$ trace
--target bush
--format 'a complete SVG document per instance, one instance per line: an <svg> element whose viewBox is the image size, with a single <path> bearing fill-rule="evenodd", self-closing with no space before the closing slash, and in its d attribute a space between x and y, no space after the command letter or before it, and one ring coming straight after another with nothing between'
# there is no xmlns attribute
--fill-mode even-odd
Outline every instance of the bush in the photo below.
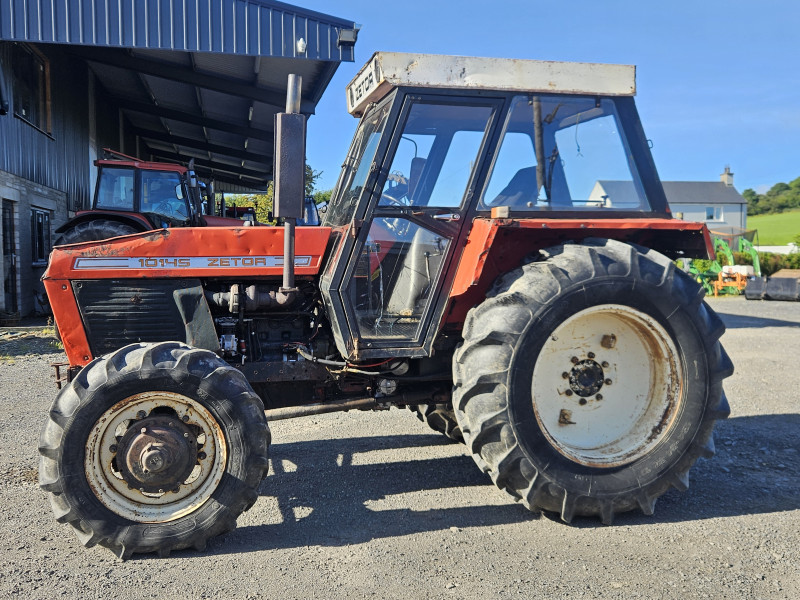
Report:
<svg viewBox="0 0 800 600"><path fill-rule="evenodd" d="M778 271L782 269L800 269L800 253L784 254L780 254L765 252L759 252L759 257L761 269L764 276L770 276Z"/></svg>

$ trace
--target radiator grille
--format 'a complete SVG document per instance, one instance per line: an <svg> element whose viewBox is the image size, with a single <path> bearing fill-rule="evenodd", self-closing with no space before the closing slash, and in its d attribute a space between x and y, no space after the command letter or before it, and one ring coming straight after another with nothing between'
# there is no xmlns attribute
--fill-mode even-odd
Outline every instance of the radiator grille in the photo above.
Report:
<svg viewBox="0 0 800 600"><path fill-rule="evenodd" d="M86 280L73 282L73 286L93 355L98 356L110 352L131 343L142 342L178 341L188 342L185 321L176 299L176 292L185 292L195 288L202 294L198 280Z"/></svg>

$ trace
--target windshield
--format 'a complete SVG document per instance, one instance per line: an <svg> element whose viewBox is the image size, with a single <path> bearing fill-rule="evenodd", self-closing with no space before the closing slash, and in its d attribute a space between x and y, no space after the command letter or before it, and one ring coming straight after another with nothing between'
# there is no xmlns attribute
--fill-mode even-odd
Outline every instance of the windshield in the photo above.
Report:
<svg viewBox="0 0 800 600"><path fill-rule="evenodd" d="M344 225L351 221L360 196L367 181L381 135L384 129L391 103L384 103L384 105L369 113L363 118L355 135L351 150L345 163L339 185L334 197L325 214L323 225L333 227Z"/></svg>

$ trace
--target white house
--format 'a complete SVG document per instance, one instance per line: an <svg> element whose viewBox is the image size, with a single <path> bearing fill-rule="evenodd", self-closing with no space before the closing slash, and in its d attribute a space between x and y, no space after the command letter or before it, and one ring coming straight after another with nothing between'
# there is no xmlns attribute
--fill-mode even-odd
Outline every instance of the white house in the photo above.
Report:
<svg viewBox="0 0 800 600"><path fill-rule="evenodd" d="M705 222L711 230L728 231L746 229L747 202L733 186L733 174L727 165L718 182L678 181L666 181L662 182L672 213L675 217L691 221ZM626 203L625 197L630 197L630 205L639 205L632 183L628 181L597 181L589 198L590 202L604 203L613 197L615 205L623 207Z"/></svg>

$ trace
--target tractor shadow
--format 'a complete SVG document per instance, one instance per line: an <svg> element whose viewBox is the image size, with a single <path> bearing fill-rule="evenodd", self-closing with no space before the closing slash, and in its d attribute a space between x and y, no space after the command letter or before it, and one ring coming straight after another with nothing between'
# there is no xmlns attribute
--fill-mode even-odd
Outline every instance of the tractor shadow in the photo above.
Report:
<svg viewBox="0 0 800 600"><path fill-rule="evenodd" d="M775 327L785 327L796 328L800 327L800 323L798 322L770 318L756 317L724 313L717 310L717 315L722 319L728 329L758 328Z"/></svg>
<svg viewBox="0 0 800 600"><path fill-rule="evenodd" d="M716 454L711 460L699 459L690 472L690 487L684 494L671 489L657 501L654 517L647 517L636 511L618 516L614 523L618 525L651 525L655 523L673 523L729 517L786 512L800 509L800 414L774 414L730 418L717 423L714 435ZM597 527L596 520L582 518L574 520L573 525L580 527Z"/></svg>
<svg viewBox="0 0 800 600"><path fill-rule="evenodd" d="M242 526L210 547L212 553L223 554L308 546L343 546L378 539L453 528L483 527L532 521L539 518L508 498L507 504L502 503L504 496L476 466L470 456L463 455L375 464L353 464L354 455L384 450L407 451L412 456L415 448L450 445L441 435L398 435L299 442L272 446L272 471L262 485L260 503L271 500L280 512L281 523ZM649 518L636 511L617 516L615 525L633 526L690 521L797 510L800 505L800 414L737 417L718 423L715 435L717 454L712 460L699 460L690 473L691 485L686 494L670 490L657 503L655 516ZM486 505L474 505L478 487L490 488L500 502ZM576 518L571 525L578 528L602 528L597 518ZM435 492L423 500L400 496L424 491ZM387 498L388 508L370 509L369 504ZM438 507L429 498L440 499ZM437 491L455 488L446 494ZM287 471L282 465L294 465Z"/></svg>
<svg viewBox="0 0 800 600"><path fill-rule="evenodd" d="M361 543L376 539L449 529L525 522L539 518L510 499L503 505L503 493L495 489L489 477L479 470L470 456L462 455L384 463L364 464L353 456L388 450L413 455L416 448L454 445L440 434L350 438L278 444L271 446L271 472L262 484L260 504L266 501L279 509L281 523L239 527L221 541L213 544L210 552L222 554L315 545L342 546ZM498 494L499 503L476 507L471 489L487 485L493 494ZM438 506L428 498L421 502L409 496L392 497L432 490L443 506ZM445 494L435 493L449 488L460 488ZM380 503L384 505L370 509L369 503Z"/></svg>

